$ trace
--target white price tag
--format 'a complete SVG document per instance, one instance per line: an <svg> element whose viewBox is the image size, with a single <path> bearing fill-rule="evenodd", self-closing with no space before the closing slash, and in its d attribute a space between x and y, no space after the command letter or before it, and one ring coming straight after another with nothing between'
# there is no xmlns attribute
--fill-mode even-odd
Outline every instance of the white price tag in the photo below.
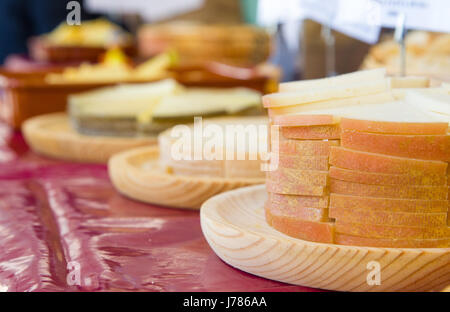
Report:
<svg viewBox="0 0 450 312"><path fill-rule="evenodd" d="M295 0L274 1L270 0L260 0L258 8L258 21L262 24L272 24L305 18L309 18L360 40L370 43L375 43L378 39L381 26L395 28L399 13L405 14L405 25L407 29L414 29L444 32L450 32L450 0Z"/></svg>
<svg viewBox="0 0 450 312"><path fill-rule="evenodd" d="M294 21L298 21L304 18L304 12L303 8L298 0L284 0L280 1L268 0L259 0L257 8L257 23L266 26L275 25L278 23L285 23Z"/></svg>
<svg viewBox="0 0 450 312"><path fill-rule="evenodd" d="M370 0L377 6L380 11L379 15L380 17L379 22L381 26L394 28L396 24L398 13L405 13L405 24L406 28L411 29L425 30L441 32L450 32L450 0Z"/></svg>
<svg viewBox="0 0 450 312"><path fill-rule="evenodd" d="M152 21L158 21L201 8L204 4L204 0L166 0L164 1L158 0L86 0L86 9L93 12L118 13L123 13L140 14L145 19Z"/></svg>
<svg viewBox="0 0 450 312"><path fill-rule="evenodd" d="M323 0L319 1L315 0L303 0L301 3L306 13L304 14L309 18L359 40L369 43L374 43L379 39L380 26L375 22L379 19L373 17L373 3L369 0Z"/></svg>
<svg viewBox="0 0 450 312"><path fill-rule="evenodd" d="M204 0L167 0L163 1L159 0L153 0L151 1L147 0L147 3L151 2L152 4L145 7L141 13L142 17L152 22L157 21L163 20L174 16L183 14L192 11L200 9L204 5Z"/></svg>
<svg viewBox="0 0 450 312"><path fill-rule="evenodd" d="M274 24L281 22L286 22L308 18L337 30L350 36L369 43L374 43L378 40L380 28L379 24L374 23L371 9L373 5L371 0L285 0L281 1L265 0L260 0L258 6L258 22L263 25Z"/></svg>
<svg viewBox="0 0 450 312"><path fill-rule="evenodd" d="M125 1L115 0L86 0L84 3L88 11L93 12L99 12L112 14L119 13L128 13L133 14L139 12L145 6L146 0L129 0Z"/></svg>

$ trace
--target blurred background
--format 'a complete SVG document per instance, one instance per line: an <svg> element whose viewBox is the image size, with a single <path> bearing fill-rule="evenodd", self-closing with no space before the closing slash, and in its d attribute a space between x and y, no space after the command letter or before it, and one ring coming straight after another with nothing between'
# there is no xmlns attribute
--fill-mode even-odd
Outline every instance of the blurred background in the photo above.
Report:
<svg viewBox="0 0 450 312"><path fill-rule="evenodd" d="M87 20L103 17L131 33L136 42L138 49L137 56L143 58L151 56L170 48L175 49L180 56L181 63L188 64L210 60L216 60L225 63L248 67L267 62L277 65L282 69L281 81L316 78L349 72L362 67L366 68L384 66L390 67L392 73L399 71L398 66L399 49L393 41L393 28L382 28L377 40L361 40L361 36L348 36L349 32L336 31L339 27L328 27L325 16L323 17L324 23L319 23L320 19L311 19L303 13L298 1L232 0L172 0L168 1L138 0L121 1L115 0L85 0L80 2L82 23ZM49 33L66 20L69 11L66 5L75 1L59 0L1 0L0 5L0 62L8 66L12 63L16 65L18 55L29 57L36 61L41 60L30 49L30 39ZM417 75L430 69L430 57L424 58L427 50L432 49L433 57L439 55L438 65L432 65L434 71L431 75L441 76L448 72L450 52L448 35L439 41L439 46L433 50L431 45L439 34L432 32L422 32L411 37L409 50L412 72ZM319 5L327 2L336 3L340 1L320 1L310 0L305 2L309 5ZM345 15L352 15L351 10L344 11ZM380 41L384 45L376 46ZM412 62L423 62L418 65Z"/></svg>

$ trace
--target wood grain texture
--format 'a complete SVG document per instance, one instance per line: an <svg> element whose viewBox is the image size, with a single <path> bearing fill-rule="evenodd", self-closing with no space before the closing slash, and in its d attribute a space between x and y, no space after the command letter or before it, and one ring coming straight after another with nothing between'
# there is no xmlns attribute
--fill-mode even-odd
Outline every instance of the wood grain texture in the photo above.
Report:
<svg viewBox="0 0 450 312"><path fill-rule="evenodd" d="M157 139L148 137L142 138L88 136L79 134L71 128L68 116L64 113L55 113L32 118L26 121L22 127L25 138L27 142L35 152L51 157L64 160L83 162L102 163L106 163L111 156L119 152L140 146L145 146L157 144Z"/></svg>
<svg viewBox="0 0 450 312"><path fill-rule="evenodd" d="M110 159L108 166L109 174L112 181L119 192L129 197L143 202L178 208L194 209L198 210L203 202L211 197L220 193L244 186L264 183L264 179L220 178L178 175L169 174L165 172L159 162L159 152L157 147L141 147L117 154Z"/></svg>
<svg viewBox="0 0 450 312"><path fill-rule="evenodd" d="M219 257L232 266L252 274L270 279L292 284L332 290L349 291L439 291L450 284L450 248L409 249L360 247L316 243L295 239L279 232L267 225L264 215L264 203L268 197L264 185L259 185L239 189L216 196L204 203L201 209L201 226L208 243ZM381 267L380 285L368 285L367 278L370 271L367 266L370 261L377 261Z"/></svg>

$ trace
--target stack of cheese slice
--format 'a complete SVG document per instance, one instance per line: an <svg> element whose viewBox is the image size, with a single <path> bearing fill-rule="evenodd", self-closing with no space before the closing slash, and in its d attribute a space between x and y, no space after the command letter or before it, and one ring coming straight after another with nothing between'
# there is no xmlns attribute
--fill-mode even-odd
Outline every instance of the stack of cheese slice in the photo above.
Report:
<svg viewBox="0 0 450 312"><path fill-rule="evenodd" d="M166 173L177 175L192 176L212 178L226 178L248 180L258 179L263 183L265 174L261 169L261 155L267 152L267 117L224 117L222 118L213 118L191 126L180 125L162 132L158 138L160 154L160 162Z"/></svg>
<svg viewBox="0 0 450 312"><path fill-rule="evenodd" d="M447 224L448 214L448 198L447 169L450 158L450 137L447 133L449 118L444 108L450 107L450 96L446 88L432 89L412 89L426 85L417 78L387 79L383 70L369 70L326 79L280 84L281 93L267 95L262 100L268 109L272 124L280 126L280 139L271 149L278 150L278 169L268 174L267 187L269 194L266 206L266 216L268 223L281 232L302 239L319 242L361 246L418 248L450 246L450 229ZM414 94L419 92L428 100L419 102L428 104L413 104ZM405 89L398 93L397 86Z"/></svg>

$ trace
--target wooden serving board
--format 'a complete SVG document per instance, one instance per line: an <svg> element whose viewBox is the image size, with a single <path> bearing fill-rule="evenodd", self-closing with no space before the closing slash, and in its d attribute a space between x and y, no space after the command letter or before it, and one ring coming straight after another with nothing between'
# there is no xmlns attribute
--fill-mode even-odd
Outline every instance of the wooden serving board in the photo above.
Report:
<svg viewBox="0 0 450 312"><path fill-rule="evenodd" d="M139 146L145 146L157 144L157 138L144 137L142 138L117 137L93 136L82 135L78 133L71 127L68 116L64 113L55 113L53 114L43 115L29 119L24 124L22 128L26 141L35 152L58 159L73 161L99 163L106 163L113 154Z"/></svg>
<svg viewBox="0 0 450 312"><path fill-rule="evenodd" d="M340 291L440 291L450 284L450 248L420 249L405 249L361 247L317 243L305 241L289 237L273 229L266 223L264 215L264 203L267 198L264 184L239 189L216 196L205 202L201 209L201 224L204 235L212 248L221 259L232 266L249 273L270 279L297 285ZM380 285L369 285L368 280L373 281L373 268L367 265L372 261L379 263Z"/></svg>
<svg viewBox="0 0 450 312"><path fill-rule="evenodd" d="M217 194L244 186L264 183L264 179L215 178L181 175L175 175L166 173L159 162L159 152L157 147L142 147L120 153L112 157L109 162L108 167L110 177L113 183L119 192L129 197L143 202L178 208L194 209L198 210L204 201Z"/></svg>

